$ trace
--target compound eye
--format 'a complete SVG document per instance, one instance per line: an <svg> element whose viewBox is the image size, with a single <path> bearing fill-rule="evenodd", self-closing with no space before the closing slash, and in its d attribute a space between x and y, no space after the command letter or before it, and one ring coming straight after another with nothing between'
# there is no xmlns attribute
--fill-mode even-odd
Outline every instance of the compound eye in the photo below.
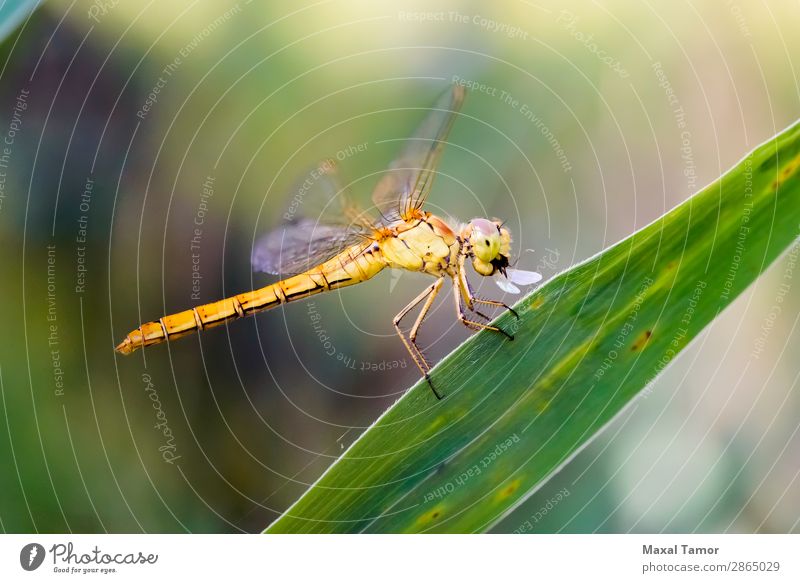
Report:
<svg viewBox="0 0 800 583"><path fill-rule="evenodd" d="M488 263L497 257L501 246L501 238L496 225L487 219L482 219L473 219L470 223L472 230L471 236L472 250L475 255L482 261Z"/></svg>
<svg viewBox="0 0 800 583"><path fill-rule="evenodd" d="M485 239L497 233L496 226L492 222L485 219L475 219L471 222L474 233L475 232Z"/></svg>

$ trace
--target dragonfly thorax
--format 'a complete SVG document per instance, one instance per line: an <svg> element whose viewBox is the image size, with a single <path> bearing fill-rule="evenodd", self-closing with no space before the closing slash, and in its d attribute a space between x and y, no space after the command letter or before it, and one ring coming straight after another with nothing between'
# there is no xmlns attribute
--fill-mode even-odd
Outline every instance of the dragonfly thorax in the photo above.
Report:
<svg viewBox="0 0 800 583"><path fill-rule="evenodd" d="M383 259L389 267L424 272L438 277L450 272L458 253L459 243L455 234L443 220L428 213L424 213L417 218L393 226L389 236L382 237L378 243Z"/></svg>

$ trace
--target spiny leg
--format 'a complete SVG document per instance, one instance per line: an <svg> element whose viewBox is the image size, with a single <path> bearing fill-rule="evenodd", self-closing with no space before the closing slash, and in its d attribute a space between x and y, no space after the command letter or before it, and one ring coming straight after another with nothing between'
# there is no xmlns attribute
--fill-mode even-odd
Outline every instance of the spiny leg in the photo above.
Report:
<svg viewBox="0 0 800 583"><path fill-rule="evenodd" d="M442 398L434 387L429 375L430 367L421 351L415 342L416 336L422 321L430 308L443 282L443 278L440 278L433 284L427 288L396 315L393 321L394 326L397 332L414 361L424 376L437 399L441 400ZM408 313L412 309L427 297L427 299L407 339L399 326L400 322Z"/></svg>
<svg viewBox="0 0 800 583"><path fill-rule="evenodd" d="M467 319L463 309L460 286L458 284L454 286L454 296L458 319L466 326L477 330L486 329L501 333L506 336L509 340L513 340L515 338L502 329L496 326Z"/></svg>
<svg viewBox="0 0 800 583"><path fill-rule="evenodd" d="M477 314L484 317L488 320L490 319L476 310L474 308L472 304L477 303L497 307L501 307L509 311L518 319L520 319L518 313L508 305L502 302L490 300L486 300L475 296L462 265L462 267L459 272L460 276L459 281L462 287L466 302L468 308Z"/></svg>
<svg viewBox="0 0 800 583"><path fill-rule="evenodd" d="M416 337L423 321L437 296L444 281L444 278L439 278L431 287L429 295L418 316L409 334L409 339L416 347Z"/></svg>
<svg viewBox="0 0 800 583"><path fill-rule="evenodd" d="M497 302L493 300L485 300L476 296L467 278L467 272L464 268L464 263L466 258L462 255L459 259L458 279L458 283L461 288L461 292L463 296L468 308L480 316L482 316L488 320L491 319L478 312L472 304L484 304L488 306L494 306L500 308L504 308L513 314L519 321L519 314L510 306L501 302Z"/></svg>
<svg viewBox="0 0 800 583"><path fill-rule="evenodd" d="M474 314L486 320L486 321L490 321L491 319L490 317L477 310L473 307L467 306Z"/></svg>
<svg viewBox="0 0 800 583"><path fill-rule="evenodd" d="M482 299L477 297L473 295L471 298L473 302L482 304L489 305L496 307L501 307L512 313L519 320L519 314L512 308L505 303L491 300ZM471 290L469 290L471 295Z"/></svg>
<svg viewBox="0 0 800 583"><path fill-rule="evenodd" d="M423 305L413 326L409 333L409 340L420 356L425 360L422 351L416 343L416 338L421 325L439 292L444 281L444 278L440 278L431 286L431 290L427 299ZM425 377L429 385L437 399L441 400L442 398L436 390L432 382L428 373L426 371Z"/></svg>
<svg viewBox="0 0 800 583"><path fill-rule="evenodd" d="M474 306L472 300L472 293L470 288L468 282L465 283L466 288L466 292L462 287L462 296L464 305L473 313L487 321L491 321L491 317L477 310ZM459 285L459 283L454 280L454 285Z"/></svg>

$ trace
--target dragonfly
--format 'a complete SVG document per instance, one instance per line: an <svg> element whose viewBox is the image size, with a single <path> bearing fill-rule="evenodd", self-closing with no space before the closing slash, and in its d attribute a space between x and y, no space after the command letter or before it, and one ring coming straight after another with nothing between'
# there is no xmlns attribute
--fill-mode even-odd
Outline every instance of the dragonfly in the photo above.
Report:
<svg viewBox="0 0 800 583"><path fill-rule="evenodd" d="M543 278L539 273L511 268L511 234L499 219L476 218L462 224L424 210L449 133L463 103L466 89L456 83L442 94L412 136L405 141L400 154L378 180L372 194L373 209L362 209L341 186L335 162L327 159L316 166L304 180L282 225L260 238L253 247L251 258L253 270L281 276L276 283L144 323L128 334L115 350L123 354L184 336L327 291L335 290L367 281L387 268L424 273L435 279L393 318L394 328L438 400L443 398L430 379L431 365L416 342L421 327L446 279L451 279L457 319L471 330L489 330L512 340L514 336L494 324L478 308L487 306L516 312L505 303L476 296L467 277L467 262L479 276L492 277L506 293L520 293L519 287L537 283ZM421 307L409 332L404 332L400 323L421 303ZM322 204L324 210L315 216L313 200Z"/></svg>

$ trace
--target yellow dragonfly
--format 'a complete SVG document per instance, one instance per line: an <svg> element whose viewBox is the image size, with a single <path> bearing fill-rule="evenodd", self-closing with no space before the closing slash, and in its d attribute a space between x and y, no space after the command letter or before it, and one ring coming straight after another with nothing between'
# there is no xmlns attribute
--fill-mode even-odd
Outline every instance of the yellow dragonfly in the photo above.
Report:
<svg viewBox="0 0 800 583"><path fill-rule="evenodd" d="M431 367L416 342L419 329L447 277L452 278L454 299L458 320L473 330L488 329L513 340L513 336L489 322L489 318L476 309L476 305L499 307L515 312L503 302L480 298L475 295L467 279L467 260L479 275L495 277L500 288L509 293L520 293L518 285L531 285L541 280L541 274L509 268L511 238L508 229L497 219L476 218L465 224L457 225L422 209L431 188L448 133L464 100L465 88L455 84L442 95L377 184L372 195L375 215L358 207L339 186L334 163L326 160L314 169L298 191L298 198L304 203L313 199L324 201L327 212L314 218L287 213L285 223L259 240L253 248L252 265L255 270L282 276L281 280L265 287L160 318L134 329L115 349L122 354L129 354L137 349L177 338L322 292L337 289L366 281L386 268L402 269L431 275L436 279L393 318L394 327L437 398L442 398L431 383L429 373ZM407 336L399 325L410 311L421 304L420 311Z"/></svg>

